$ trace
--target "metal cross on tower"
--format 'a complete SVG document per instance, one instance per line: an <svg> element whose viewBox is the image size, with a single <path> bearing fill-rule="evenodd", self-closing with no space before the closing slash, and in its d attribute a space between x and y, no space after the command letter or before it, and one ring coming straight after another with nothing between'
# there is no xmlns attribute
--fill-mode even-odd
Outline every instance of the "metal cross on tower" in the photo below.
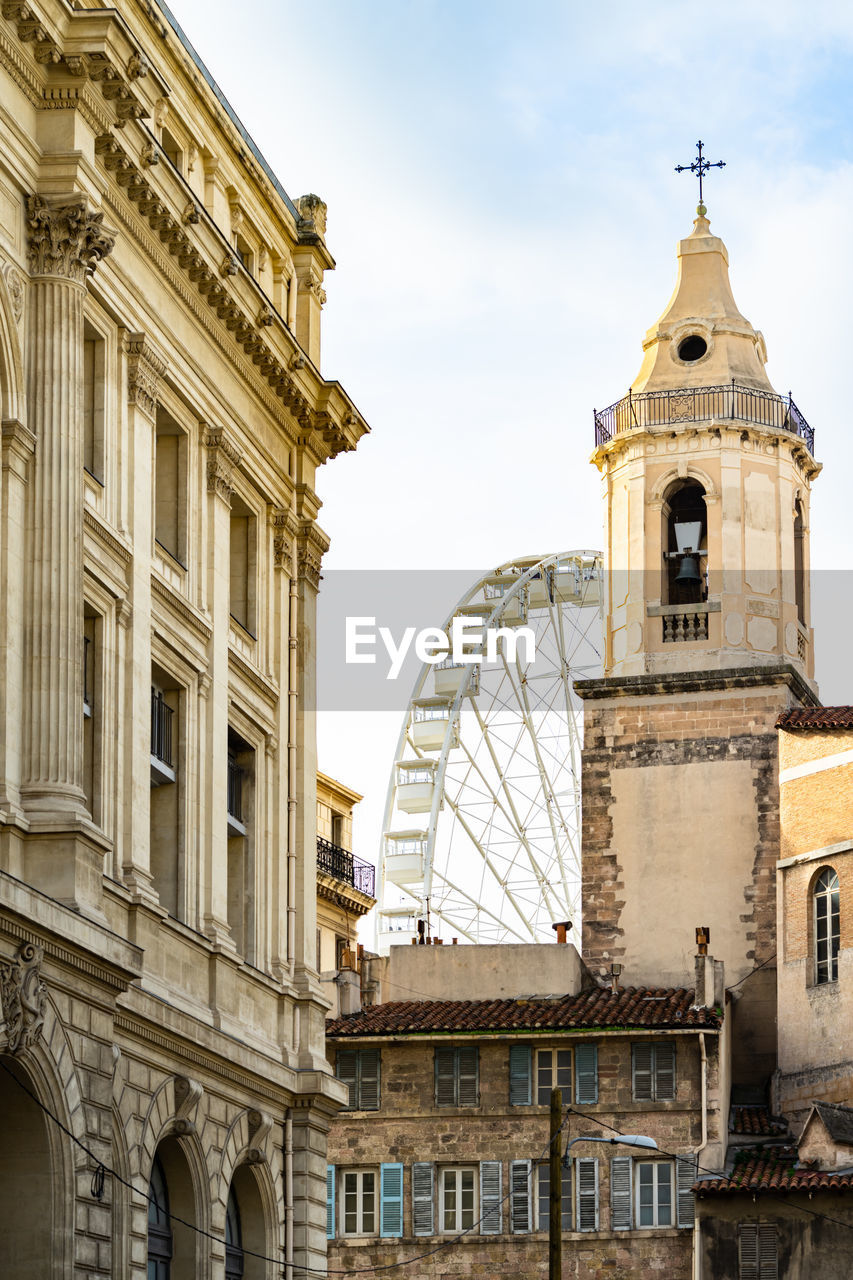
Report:
<svg viewBox="0 0 853 1280"><path fill-rule="evenodd" d="M703 194L703 179L710 168L715 167L721 168L725 166L725 162L709 162L702 154L703 143L700 139L697 143L698 158L688 166L679 165L674 168L677 173L688 171L698 175L699 185L699 205L697 211L703 216L707 211L704 205Z"/></svg>

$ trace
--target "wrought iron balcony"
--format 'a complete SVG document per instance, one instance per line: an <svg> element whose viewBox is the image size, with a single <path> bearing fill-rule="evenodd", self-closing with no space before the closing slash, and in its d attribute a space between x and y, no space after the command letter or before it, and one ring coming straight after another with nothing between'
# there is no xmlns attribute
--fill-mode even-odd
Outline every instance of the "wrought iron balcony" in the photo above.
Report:
<svg viewBox="0 0 853 1280"><path fill-rule="evenodd" d="M243 818L242 809L243 771L238 764L235 752L229 750L227 765L227 813L230 824L238 826L242 829Z"/></svg>
<svg viewBox="0 0 853 1280"><path fill-rule="evenodd" d="M375 897L375 867L356 857L350 852L322 837L317 837L317 869L371 897Z"/></svg>
<svg viewBox="0 0 853 1280"><path fill-rule="evenodd" d="M731 384L668 390L628 395L607 408L594 413L595 447L608 443L615 435L634 430L713 420L729 420L751 423L789 432L803 440L810 453L814 454L814 429L810 427L790 395L784 396L736 384L733 380Z"/></svg>
<svg viewBox="0 0 853 1280"><path fill-rule="evenodd" d="M172 725L173 709L166 703L162 692L152 687L151 694L151 742L150 753L153 758L170 768L173 764L172 753Z"/></svg>

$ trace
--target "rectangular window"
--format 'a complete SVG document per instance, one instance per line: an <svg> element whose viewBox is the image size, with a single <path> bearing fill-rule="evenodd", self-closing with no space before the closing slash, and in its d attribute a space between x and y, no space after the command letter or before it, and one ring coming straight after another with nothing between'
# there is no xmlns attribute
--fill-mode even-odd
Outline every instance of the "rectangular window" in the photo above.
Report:
<svg viewBox="0 0 853 1280"><path fill-rule="evenodd" d="M165 410L158 408L156 421L154 483L155 502L154 519L155 541L184 568L187 562L187 436Z"/></svg>
<svg viewBox="0 0 853 1280"><path fill-rule="evenodd" d="M451 1167L442 1169L440 1175L440 1212L441 1232L446 1233L457 1233L471 1229L476 1219L476 1194L477 1170L472 1166L459 1168Z"/></svg>
<svg viewBox="0 0 853 1280"><path fill-rule="evenodd" d="M550 1205L550 1170L549 1163L543 1162L537 1166L537 1229L542 1232L549 1231ZM572 1230L572 1199L571 1168L561 1170L561 1230L566 1231Z"/></svg>
<svg viewBox="0 0 853 1280"><path fill-rule="evenodd" d="M228 886L227 919L238 953L254 964L254 901L254 801L255 751L233 730L229 729L228 742L227 827L227 882Z"/></svg>
<svg viewBox="0 0 853 1280"><path fill-rule="evenodd" d="M104 484L104 436L106 385L106 343L103 337L88 321L84 321L83 378L83 460L85 470L100 483Z"/></svg>
<svg viewBox="0 0 853 1280"><path fill-rule="evenodd" d="M342 1224L341 1234L345 1236L369 1236L376 1234L377 1216L377 1179L376 1172L372 1170L348 1170L342 1171L341 1180Z"/></svg>
<svg viewBox="0 0 853 1280"><path fill-rule="evenodd" d="M458 1048L441 1048L435 1050L435 1101L437 1106L477 1106L479 1102L478 1079L478 1047L460 1047Z"/></svg>
<svg viewBox="0 0 853 1280"><path fill-rule="evenodd" d="M363 1110L378 1110L380 1103L380 1050L375 1048L353 1049L339 1049L336 1055L335 1073L337 1078L349 1086L349 1098L348 1109Z"/></svg>
<svg viewBox="0 0 853 1280"><path fill-rule="evenodd" d="M638 1227L670 1227L674 1225L673 1208L673 1167L670 1162L637 1162L635 1180L635 1222Z"/></svg>
<svg viewBox="0 0 853 1280"><path fill-rule="evenodd" d="M185 842L185 827L183 819L183 780L178 771L179 731L181 691L174 679L162 668L152 664L150 765L149 856L153 884L162 907L173 917L185 917L184 888L182 882Z"/></svg>
<svg viewBox="0 0 853 1280"><path fill-rule="evenodd" d="M572 1054L570 1049L560 1050L537 1050L537 1101L539 1105L550 1105L551 1091L555 1088L561 1089L563 1105L567 1106L572 1104Z"/></svg>
<svg viewBox="0 0 853 1280"><path fill-rule="evenodd" d="M632 1045L632 1068L633 1098L637 1101L670 1101L676 1097L675 1070L675 1045L671 1042L642 1042Z"/></svg>
<svg viewBox="0 0 853 1280"><path fill-rule="evenodd" d="M739 1247L739 1280L778 1280L778 1246L775 1224L754 1222L740 1224L738 1229Z"/></svg>
<svg viewBox="0 0 853 1280"><path fill-rule="evenodd" d="M254 514L237 494L232 494L230 526L230 611L232 618L255 639L257 631L256 612L257 539L257 521Z"/></svg>
<svg viewBox="0 0 853 1280"><path fill-rule="evenodd" d="M83 701L82 705L83 725L83 784L87 809L95 822L99 821L100 805L100 772L102 749L102 707L95 691L101 689L101 670L103 618L88 605L84 603L83 636Z"/></svg>

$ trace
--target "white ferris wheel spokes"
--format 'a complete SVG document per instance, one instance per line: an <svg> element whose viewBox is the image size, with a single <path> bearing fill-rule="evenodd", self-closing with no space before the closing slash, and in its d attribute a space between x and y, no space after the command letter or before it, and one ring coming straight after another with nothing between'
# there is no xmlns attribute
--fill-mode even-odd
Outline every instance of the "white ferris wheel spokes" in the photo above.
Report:
<svg viewBox="0 0 853 1280"><path fill-rule="evenodd" d="M600 558L597 552L579 551L543 558L524 558L507 563L474 583L453 611L444 630L451 635L453 619L481 620L484 635L504 629L491 653L482 641L469 645L469 661L422 665L403 724L388 792L381 857L380 946L413 935L418 920L426 920L431 934L479 942L528 942L550 938L552 923L580 918L580 704L573 690L573 679L595 674L601 667ZM522 636L522 628L533 634L533 646Z"/></svg>

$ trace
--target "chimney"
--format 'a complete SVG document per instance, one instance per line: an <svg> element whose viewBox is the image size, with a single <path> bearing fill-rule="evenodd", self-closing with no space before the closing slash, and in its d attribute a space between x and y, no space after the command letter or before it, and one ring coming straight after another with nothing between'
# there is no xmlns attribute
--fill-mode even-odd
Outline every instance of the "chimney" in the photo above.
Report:
<svg viewBox="0 0 853 1280"><path fill-rule="evenodd" d="M557 933L557 944L567 944L567 932L572 928L571 921L560 922L552 923L552 929Z"/></svg>
<svg viewBox="0 0 853 1280"><path fill-rule="evenodd" d="M695 987L694 1008L722 1007L724 1003L724 967L722 961L717 961L709 954L710 934L709 926L696 928L697 954L695 958Z"/></svg>
<svg viewBox="0 0 853 1280"><path fill-rule="evenodd" d="M618 980L621 975L623 967L621 963L617 962L612 962L610 968L610 973L611 989L614 994L618 991Z"/></svg>

